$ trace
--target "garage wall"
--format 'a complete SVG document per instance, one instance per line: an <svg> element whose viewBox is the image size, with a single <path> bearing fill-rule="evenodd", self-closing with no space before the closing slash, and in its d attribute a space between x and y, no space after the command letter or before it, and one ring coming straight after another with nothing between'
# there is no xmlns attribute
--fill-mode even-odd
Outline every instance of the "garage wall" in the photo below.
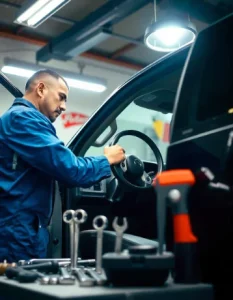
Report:
<svg viewBox="0 0 233 300"><path fill-rule="evenodd" d="M58 135L66 144L71 138L78 129L85 119L89 117L103 102L116 88L129 79L131 75L124 71L120 73L110 69L110 67L100 68L90 65L86 65L83 72L87 75L99 77L106 79L108 88L104 93L97 93L71 88L67 104L67 114L65 120L59 118L54 124L57 130ZM0 67L2 67L4 57L8 57L30 62L35 63L35 54L39 47L25 43L3 38L0 38ZM42 65L51 66L61 69L77 72L79 72L78 66L76 62L67 62L51 61L48 63ZM2 89L0 89L0 115L10 106L14 99ZM23 93L26 80L28 79L12 75L6 75ZM131 71L132 75L135 71ZM84 116L80 115L78 114L83 114Z"/></svg>

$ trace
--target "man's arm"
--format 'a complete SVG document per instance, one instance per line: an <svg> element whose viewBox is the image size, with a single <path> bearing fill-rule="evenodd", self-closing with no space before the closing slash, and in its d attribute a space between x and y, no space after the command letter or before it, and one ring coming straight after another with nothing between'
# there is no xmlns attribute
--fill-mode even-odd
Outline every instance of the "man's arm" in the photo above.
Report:
<svg viewBox="0 0 233 300"><path fill-rule="evenodd" d="M51 125L42 116L38 116L38 113L31 110L26 110L22 111L15 111L11 112L11 117L10 122L4 123L3 121L2 128L7 145L23 159L32 166L46 173L57 180L62 182L69 186L90 186L94 183L104 178L108 177L111 173L109 160L107 155L92 157L88 157L84 158L75 156L71 150L64 146L64 144L57 138Z"/></svg>

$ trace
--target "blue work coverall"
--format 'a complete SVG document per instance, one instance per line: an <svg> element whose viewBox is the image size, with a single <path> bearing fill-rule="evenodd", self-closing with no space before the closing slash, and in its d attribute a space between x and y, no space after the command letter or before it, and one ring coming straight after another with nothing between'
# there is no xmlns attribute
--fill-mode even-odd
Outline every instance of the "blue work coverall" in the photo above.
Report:
<svg viewBox="0 0 233 300"><path fill-rule="evenodd" d="M10 262L17 261L20 259L41 258L46 256L47 247L49 239L47 228L52 212L52 198L53 180L55 179L69 187L80 186L90 186L94 183L106 177L110 176L111 172L109 163L105 156L91 157L84 158L75 156L58 138L54 127L48 118L37 110L35 106L24 98L16 98L12 106L4 113L0 119L0 261L6 259Z"/></svg>

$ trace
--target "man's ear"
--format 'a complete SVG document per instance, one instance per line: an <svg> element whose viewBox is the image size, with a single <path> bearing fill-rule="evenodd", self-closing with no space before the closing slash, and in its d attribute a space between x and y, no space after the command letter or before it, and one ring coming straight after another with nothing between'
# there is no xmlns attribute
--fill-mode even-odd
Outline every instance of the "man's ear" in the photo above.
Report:
<svg viewBox="0 0 233 300"><path fill-rule="evenodd" d="M37 93L40 98L44 96L45 88L45 86L43 82L40 82L37 86Z"/></svg>

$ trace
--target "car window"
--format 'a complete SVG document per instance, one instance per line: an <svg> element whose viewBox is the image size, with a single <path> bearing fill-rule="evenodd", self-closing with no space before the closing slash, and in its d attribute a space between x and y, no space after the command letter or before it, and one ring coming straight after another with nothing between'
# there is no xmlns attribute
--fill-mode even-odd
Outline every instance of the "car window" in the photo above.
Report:
<svg viewBox="0 0 233 300"><path fill-rule="evenodd" d="M126 130L137 130L144 133L152 139L156 144L161 152L161 154L165 160L168 145L169 137L170 122L172 115L171 113L166 114L156 111L137 106L134 102L131 102L129 106L118 116L116 120L117 124L117 133ZM143 141L136 137L127 136L120 139L118 143L124 148L127 154L133 154L139 157L140 159L150 161L155 161L154 155L148 146ZM103 147L96 147L92 146L87 151L86 155L103 155ZM110 130L106 128L106 130L99 138L101 141L101 136L104 136ZM111 138L106 144L106 146L110 144Z"/></svg>

